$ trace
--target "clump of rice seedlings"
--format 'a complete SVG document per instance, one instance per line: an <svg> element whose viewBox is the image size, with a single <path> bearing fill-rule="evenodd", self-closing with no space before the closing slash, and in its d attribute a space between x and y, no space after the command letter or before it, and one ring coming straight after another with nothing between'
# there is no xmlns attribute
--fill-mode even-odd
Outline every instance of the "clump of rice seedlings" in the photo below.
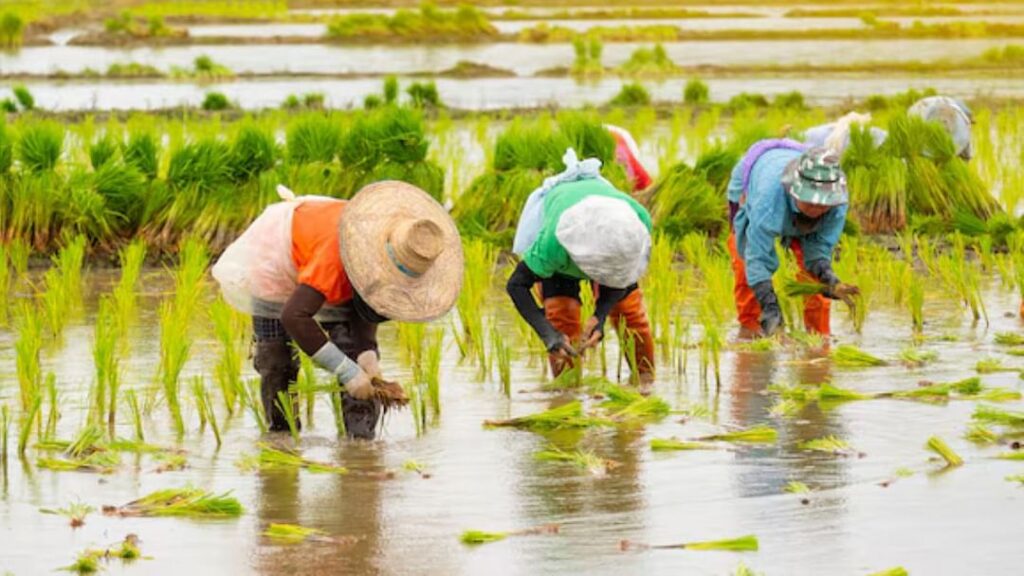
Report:
<svg viewBox="0 0 1024 576"><path fill-rule="evenodd" d="M164 302L160 308L160 379L165 397L177 435L181 437L185 432L185 426L181 408L180 397L179 377L187 359L191 345L187 332L189 318L170 302Z"/></svg>
<svg viewBox="0 0 1024 576"><path fill-rule="evenodd" d="M188 459L182 454L165 453L157 456L155 461L159 464L154 468L153 472L159 474L167 472L178 471L183 470L188 467Z"/></svg>
<svg viewBox="0 0 1024 576"><path fill-rule="evenodd" d="M299 434L298 419L295 400L291 393L287 391L280 391L275 401L275 405L281 412L285 418L291 435L294 442L299 443Z"/></svg>
<svg viewBox="0 0 1024 576"><path fill-rule="evenodd" d="M102 449L101 444L104 434L102 428L97 425L88 425L80 431L76 438L70 443L66 450L67 454L74 458L80 458L97 452Z"/></svg>
<svg viewBox="0 0 1024 576"><path fill-rule="evenodd" d="M979 424L975 424L970 426L964 435L964 438L977 444L991 444L996 442L999 440L999 436L990 429L983 425Z"/></svg>
<svg viewBox="0 0 1024 576"><path fill-rule="evenodd" d="M6 469L6 465L8 456L8 442L10 426L10 416L9 407L5 404L0 407L0 462Z"/></svg>
<svg viewBox="0 0 1024 576"><path fill-rule="evenodd" d="M241 383L242 359L245 342L244 316L234 311L222 298L218 298L209 308L209 312L214 328L214 333L221 347L221 352L214 370L217 383L220 389L222 398L229 416L233 415L238 399L238 390Z"/></svg>
<svg viewBox="0 0 1024 576"><path fill-rule="evenodd" d="M319 529L310 528L297 525L272 523L264 531L262 535L276 542L288 544L294 544L304 542L310 540L324 542L331 541L327 532Z"/></svg>
<svg viewBox="0 0 1024 576"><path fill-rule="evenodd" d="M68 566L62 568L59 570L80 574L94 574L101 569L98 558L94 555L88 552L81 553L74 563Z"/></svg>
<svg viewBox="0 0 1024 576"><path fill-rule="evenodd" d="M239 501L227 492L218 495L204 490L192 487L159 490L121 506L103 506L104 515L127 517L179 517L202 518L232 518L240 516L245 512Z"/></svg>
<svg viewBox="0 0 1024 576"><path fill-rule="evenodd" d="M1005 410L990 406L984 405L978 405L973 414L971 419L981 422L1013 427L1024 427L1024 412Z"/></svg>
<svg viewBox="0 0 1024 576"><path fill-rule="evenodd" d="M245 458L239 463L242 468L275 469L303 469L315 473L348 474L349 470L343 467L327 463L310 460L303 457L297 451L277 448L264 443L259 443L259 454Z"/></svg>
<svg viewBox="0 0 1024 576"><path fill-rule="evenodd" d="M1024 451L1018 451L1014 451L1001 453L996 456L997 459L1013 461L1024 461Z"/></svg>
<svg viewBox="0 0 1024 576"><path fill-rule="evenodd" d="M1024 487L1024 474L1020 475L1010 475L1005 477L1005 480L1009 482L1015 482L1020 484Z"/></svg>
<svg viewBox="0 0 1024 576"><path fill-rule="evenodd" d="M907 367L914 368L922 367L928 363L938 359L938 353L934 351L923 351L914 347L907 347L900 351L900 359Z"/></svg>
<svg viewBox="0 0 1024 576"><path fill-rule="evenodd" d="M857 368L874 367L887 365L886 361L863 351L856 347L851 345L839 345L831 354L834 364L840 367Z"/></svg>
<svg viewBox="0 0 1024 576"><path fill-rule="evenodd" d="M575 428L586 428L611 424L608 420L586 415L584 412L582 404L577 400L552 409L535 414L503 420L488 420L484 422L484 428L509 427L539 431Z"/></svg>
<svg viewBox="0 0 1024 576"><path fill-rule="evenodd" d="M1012 332L1000 332L995 335L994 342L999 345L1006 346L1019 346L1024 345L1024 335Z"/></svg>
<svg viewBox="0 0 1024 576"><path fill-rule="evenodd" d="M486 308L485 301L493 276L493 271L496 255L494 247L484 241L473 239L465 242L463 247L465 266L465 270L462 287L456 306L462 328L461 335L456 334L456 340L463 358L478 358L482 367L486 354L483 312Z"/></svg>
<svg viewBox="0 0 1024 576"><path fill-rule="evenodd" d="M987 358L978 361L975 367L976 372L982 374L986 374L1004 372L1012 372L1017 371L1017 369L1003 365L1002 360L997 358Z"/></svg>
<svg viewBox="0 0 1024 576"><path fill-rule="evenodd" d="M816 281L802 281L798 279L787 278L783 282L782 291L789 297L804 297L824 294L828 288L826 285Z"/></svg>
<svg viewBox="0 0 1024 576"><path fill-rule="evenodd" d="M19 388L19 395L22 413L27 413L37 398L41 397L40 387L41 383L40 353L42 346L42 320L36 308L25 302L20 302L16 308L15 321L15 327L17 331L17 338L15 342L16 366Z"/></svg>
<svg viewBox="0 0 1024 576"><path fill-rule="evenodd" d="M101 451L93 453L83 457L75 457L53 458L47 457L39 458L36 463L38 467L55 471L68 471L89 472L103 474L110 474L116 471L120 463L120 457L114 452Z"/></svg>
<svg viewBox="0 0 1024 576"><path fill-rule="evenodd" d="M607 398L599 405L607 412L610 419L619 423L657 421L670 413L671 409L667 402L656 396L645 396L636 390L618 386L606 386L599 391Z"/></svg>
<svg viewBox="0 0 1024 576"><path fill-rule="evenodd" d="M624 551L635 550L664 549L682 549L704 551L752 552L759 550L759 543L757 537L753 535L748 535L737 538L709 541L701 541L677 544L659 545L650 545L632 542L627 540L620 541L620 550Z"/></svg>
<svg viewBox="0 0 1024 576"><path fill-rule="evenodd" d="M716 450L720 448L716 445L711 443L705 442L683 441L673 438L664 439L660 438L655 438L650 441L650 449L655 452L666 451L710 450Z"/></svg>
<svg viewBox="0 0 1024 576"><path fill-rule="evenodd" d="M947 445L942 439L937 436L931 436L927 442L926 447L937 454L944 459L948 467L956 467L963 464L962 458Z"/></svg>
<svg viewBox="0 0 1024 576"><path fill-rule="evenodd" d="M435 420L440 417L441 412L440 393L440 371L443 348L444 329L430 330L425 340L426 346L422 371L422 379L426 385L427 393ZM502 368L503 362L499 359L499 370L502 374L503 385L506 389L507 396L509 384L505 384L505 371L508 367Z"/></svg>
<svg viewBox="0 0 1024 576"><path fill-rule="evenodd" d="M778 398L772 405L769 410L769 414L774 417L791 417L797 414L807 403L795 399L787 398Z"/></svg>
<svg viewBox="0 0 1024 576"><path fill-rule="evenodd" d="M83 526L88 515L95 511L94 507L78 502L74 502L63 508L53 509L41 509L40 512L47 514L58 515L67 517L72 528L77 528Z"/></svg>
<svg viewBox="0 0 1024 576"><path fill-rule="evenodd" d="M920 335L923 331L924 317L923 313L924 297L924 285L917 275L908 267L906 277L908 288L908 297L907 302L910 310L914 334Z"/></svg>
<svg viewBox="0 0 1024 576"><path fill-rule="evenodd" d="M45 121L30 123L22 133L17 145L17 156L26 170L35 173L52 171L58 164L63 152L65 133L63 127L55 122Z"/></svg>
<svg viewBox="0 0 1024 576"><path fill-rule="evenodd" d="M870 574L869 576L908 576L908 572L905 568L901 567L896 567L884 570Z"/></svg>
<svg viewBox="0 0 1024 576"><path fill-rule="evenodd" d="M243 408L248 409L256 423L261 433L267 433L267 426L259 389L260 384L258 379L252 379L248 381L239 380L237 384L236 393L240 401ZM340 415L340 403L338 407L335 411L336 418ZM331 396L337 396L340 402L340 394L334 394Z"/></svg>
<svg viewBox="0 0 1024 576"><path fill-rule="evenodd" d="M218 447L222 445L220 430L217 421L216 414L211 401L202 376L195 376L191 382L191 389L202 427L209 424Z"/></svg>
<svg viewBox="0 0 1024 576"><path fill-rule="evenodd" d="M818 402L837 402L863 400L875 399L877 395L863 393L852 390L840 388L826 382L819 386L814 393Z"/></svg>
<svg viewBox="0 0 1024 576"><path fill-rule="evenodd" d="M299 357L299 362L300 368L297 381L293 388L295 393L299 396L305 398L306 404L305 418L308 426L313 426L313 416L315 400L318 387L316 377L316 367L314 362L311 357L303 352L295 346L296 351Z"/></svg>
<svg viewBox="0 0 1024 576"><path fill-rule="evenodd" d="M120 336L114 305L110 297L104 296L100 301L94 328L93 356L95 368L95 384L93 390L93 402L92 421L102 422L104 418L112 432L116 422L116 414L118 403L118 394L120 386L120 361L117 350Z"/></svg>
<svg viewBox="0 0 1024 576"><path fill-rule="evenodd" d="M810 440L799 444L799 449L809 451L824 452L839 455L848 455L854 452L853 448L846 441L831 435L826 437Z"/></svg>
<svg viewBox="0 0 1024 576"><path fill-rule="evenodd" d="M502 390L506 397L510 397L511 387L511 351L509 345L505 343L500 331L496 326L492 326L491 334L492 356L496 361L499 378Z"/></svg>
<svg viewBox="0 0 1024 576"><path fill-rule="evenodd" d="M466 530L460 536L460 542L467 545L478 545L500 541L510 537L530 535L559 534L560 529L560 525L556 524L550 524L516 531L500 532L490 532L475 530Z"/></svg>
<svg viewBox="0 0 1024 576"><path fill-rule="evenodd" d="M718 441L734 443L750 443L769 444L777 442L777 430L768 426L757 426L746 429L737 431L705 436L697 439L699 441Z"/></svg>
<svg viewBox="0 0 1024 576"><path fill-rule="evenodd" d="M423 466L418 462L411 459L407 460L403 463L403 469L409 471L414 472L420 476L421 478L428 479L432 476L430 473L426 472Z"/></svg>
<svg viewBox="0 0 1024 576"><path fill-rule="evenodd" d="M144 441L145 437L142 422L142 414L135 390L128 390L125 395L125 398L132 416L132 421L135 437L137 441Z"/></svg>
<svg viewBox="0 0 1024 576"><path fill-rule="evenodd" d="M811 490L808 485L802 482L798 481L789 481L784 488L784 492L792 494L807 494L811 492Z"/></svg>
<svg viewBox="0 0 1024 576"><path fill-rule="evenodd" d="M566 451L554 446L552 446L544 450L537 452L534 456L537 460L569 463L596 476L603 476L616 467L620 466L619 462L599 457L593 451L582 450Z"/></svg>

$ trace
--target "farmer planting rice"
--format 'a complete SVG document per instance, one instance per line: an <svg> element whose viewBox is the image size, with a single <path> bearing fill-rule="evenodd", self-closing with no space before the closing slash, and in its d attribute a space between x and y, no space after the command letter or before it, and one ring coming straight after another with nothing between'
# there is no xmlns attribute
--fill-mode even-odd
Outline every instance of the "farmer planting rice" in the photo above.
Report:
<svg viewBox="0 0 1024 576"><path fill-rule="evenodd" d="M262 403L272 431L289 429L279 398L297 378L298 360L292 341L323 368L336 375L343 388L343 415L348 436L372 440L382 408L405 401L399 386L383 382L378 363L377 325L390 319L405 322L427 322L444 314L454 305L461 287L462 255L460 236L452 220L439 204L419 188L396 180L367 185L349 201L313 196L296 198L283 188L284 201L269 206L228 249L212 269L226 300L239 310L252 315L255 341L254 365L261 378Z"/></svg>
<svg viewBox="0 0 1024 576"><path fill-rule="evenodd" d="M631 133L620 127L606 123L605 127L615 140L615 159L625 170L631 184L633 193L647 189L653 182L649 174L639 159L639 150L636 142Z"/></svg>
<svg viewBox="0 0 1024 576"><path fill-rule="evenodd" d="M971 138L971 128L973 124L973 114L968 106L961 100L944 96L930 96L917 101L907 111L907 115L921 118L926 121L939 123L951 137L957 156L966 161L973 157L973 148ZM850 132L853 124L866 125L872 120L870 115L851 112L835 122L810 128L804 134L804 142L810 146L829 147L841 153L850 145ZM886 131L876 127L869 127L875 147L881 146L889 136Z"/></svg>
<svg viewBox="0 0 1024 576"><path fill-rule="evenodd" d="M849 304L859 291L857 287L840 282L832 268L833 252L845 225L848 200L845 176L839 165L839 154L824 148L806 148L803 144L790 140L764 140L752 146L733 170L728 189L731 231L728 241L734 275L734 293L741 329L741 337L770 336L782 331L783 318L771 278L780 265L774 244L778 238L796 257L803 280L816 280L824 285L824 293L805 297L804 322L808 331L826 335L830 334L829 299L842 299Z"/></svg>
<svg viewBox="0 0 1024 576"><path fill-rule="evenodd" d="M517 310L542 339L548 351L552 371L556 376L575 363L574 359L587 349L597 345L604 336L606 320L610 315L614 325L624 322L627 333L633 333L638 381L645 391L654 381L654 344L642 295L636 283L646 270L650 254L651 219L647 211L634 199L616 189L599 175L600 162L594 158L580 162L571 148L564 157L566 171L551 178L527 200L518 227L513 250L523 258L507 283L507 290ZM590 280L597 297L595 311L583 327L580 323L581 302L580 280ZM543 307L538 307L530 290L539 283Z"/></svg>

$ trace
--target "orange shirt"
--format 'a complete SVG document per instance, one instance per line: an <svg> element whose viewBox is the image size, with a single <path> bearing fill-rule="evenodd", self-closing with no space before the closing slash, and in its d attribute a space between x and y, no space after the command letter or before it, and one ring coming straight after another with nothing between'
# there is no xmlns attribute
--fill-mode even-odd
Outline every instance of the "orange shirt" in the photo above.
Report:
<svg viewBox="0 0 1024 576"><path fill-rule="evenodd" d="M297 283L309 285L325 296L327 304L335 306L351 300L353 296L353 291L340 257L339 238L339 222L347 202L340 200L308 200L296 207L293 215L291 256L298 272Z"/></svg>

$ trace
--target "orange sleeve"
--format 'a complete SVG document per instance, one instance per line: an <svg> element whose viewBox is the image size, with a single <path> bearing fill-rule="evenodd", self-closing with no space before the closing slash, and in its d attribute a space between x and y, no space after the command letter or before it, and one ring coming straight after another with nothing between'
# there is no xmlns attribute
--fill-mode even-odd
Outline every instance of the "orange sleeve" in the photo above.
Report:
<svg viewBox="0 0 1024 576"><path fill-rule="evenodd" d="M340 257L338 234L338 225L345 205L344 201L308 201L296 208L293 218L292 229L292 255L297 271L297 283L312 287L324 296L327 304L338 305L352 298L352 291Z"/></svg>

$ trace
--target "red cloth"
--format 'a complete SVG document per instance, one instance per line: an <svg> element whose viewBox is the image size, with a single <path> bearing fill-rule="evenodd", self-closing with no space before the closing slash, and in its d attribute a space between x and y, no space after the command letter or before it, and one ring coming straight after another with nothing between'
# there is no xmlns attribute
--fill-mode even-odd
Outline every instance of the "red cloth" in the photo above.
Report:
<svg viewBox="0 0 1024 576"><path fill-rule="evenodd" d="M340 257L339 232L339 222L347 202L340 200L310 200L302 203L295 209L292 222L292 259L298 272L297 283L309 285L325 296L327 305L336 306L353 299L353 291Z"/></svg>
<svg viewBox="0 0 1024 576"><path fill-rule="evenodd" d="M625 168L633 187L633 191L640 191L645 189L652 184L652 179L634 152L635 147L635 143L631 143L628 133L623 134L624 130L609 130L616 142L616 161Z"/></svg>

